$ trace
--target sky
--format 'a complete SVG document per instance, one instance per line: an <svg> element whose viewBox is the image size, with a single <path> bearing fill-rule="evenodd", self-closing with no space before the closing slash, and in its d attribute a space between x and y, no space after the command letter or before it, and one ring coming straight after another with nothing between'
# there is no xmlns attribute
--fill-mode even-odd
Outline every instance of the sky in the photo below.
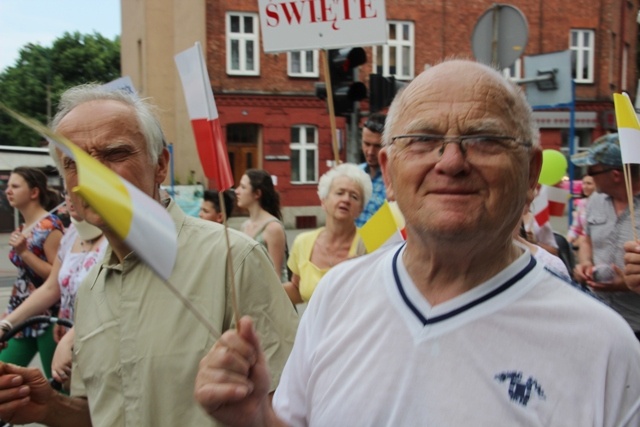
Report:
<svg viewBox="0 0 640 427"><path fill-rule="evenodd" d="M83 34L97 32L108 38L112 39L121 32L120 0L0 0L0 71L15 64L20 48L29 43L39 44L43 46L51 46L53 41L65 33L78 31Z"/></svg>

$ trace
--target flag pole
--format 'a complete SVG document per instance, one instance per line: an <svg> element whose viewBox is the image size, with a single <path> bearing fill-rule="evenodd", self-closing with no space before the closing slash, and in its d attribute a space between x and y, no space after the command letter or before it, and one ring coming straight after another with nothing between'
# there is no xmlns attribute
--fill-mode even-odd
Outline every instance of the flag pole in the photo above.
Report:
<svg viewBox="0 0 640 427"><path fill-rule="evenodd" d="M64 205L65 205L66 201L63 201L63 202L44 214L35 221L32 224L25 228L21 230L21 233L26 237L29 233L38 223L49 215L57 211Z"/></svg>
<svg viewBox="0 0 640 427"><path fill-rule="evenodd" d="M631 224L632 229L635 241L638 241L638 237L636 228L635 217L635 211L633 194L632 179L630 167L630 164L624 162L623 169L626 189L628 200L630 214Z"/></svg>
<svg viewBox="0 0 640 427"><path fill-rule="evenodd" d="M223 217L224 232L227 250L226 259L226 268L228 272L230 280L230 288L231 302L234 315L236 319L236 325L239 329L240 312L238 304L235 283L235 273L233 267L231 253L231 246L229 236L229 228L227 223L226 206L223 195L224 191L218 191L220 209Z"/></svg>
<svg viewBox="0 0 640 427"><path fill-rule="evenodd" d="M339 150L337 138L337 130L333 98L333 94L330 76L329 61L329 57L326 49L322 49L322 55L324 76L327 95L327 101L330 123L332 145L335 165L339 164Z"/></svg>

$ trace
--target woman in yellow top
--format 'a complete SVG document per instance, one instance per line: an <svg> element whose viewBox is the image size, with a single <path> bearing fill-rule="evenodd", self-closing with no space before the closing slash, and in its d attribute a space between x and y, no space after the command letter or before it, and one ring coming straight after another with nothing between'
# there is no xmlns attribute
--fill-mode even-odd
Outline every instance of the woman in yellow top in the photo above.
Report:
<svg viewBox="0 0 640 427"><path fill-rule="evenodd" d="M345 260L365 253L364 247L357 233L355 221L371 196L372 190L371 180L366 173L354 164L342 164L326 172L321 178L318 185L318 193L326 218L325 226L312 231L301 233L294 241L287 264L292 273L291 281L283 284L293 304L308 302L319 281L330 268Z"/></svg>

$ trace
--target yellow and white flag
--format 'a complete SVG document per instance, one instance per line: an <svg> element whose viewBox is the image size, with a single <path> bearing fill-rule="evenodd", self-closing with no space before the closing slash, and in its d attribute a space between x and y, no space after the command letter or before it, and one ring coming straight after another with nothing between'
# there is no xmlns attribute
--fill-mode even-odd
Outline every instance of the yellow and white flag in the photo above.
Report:
<svg viewBox="0 0 640 427"><path fill-rule="evenodd" d="M615 93L614 98L615 111L618 128L622 160L624 164L640 164L640 124L634 108L629 97L626 93L620 94Z"/></svg>
<svg viewBox="0 0 640 427"><path fill-rule="evenodd" d="M370 253L383 246L404 241L406 238L404 227L404 218L398 208L396 203L390 203L385 201L378 210L358 231L368 253Z"/></svg>
<svg viewBox="0 0 640 427"><path fill-rule="evenodd" d="M172 273L177 254L177 236L175 226L169 214L163 206L98 161L67 139L53 132L41 123L23 116L0 103L0 107L17 120L45 137L59 149L75 161L78 173L78 185L71 190L85 200L103 219L116 234L121 239L153 270L166 281Z"/></svg>

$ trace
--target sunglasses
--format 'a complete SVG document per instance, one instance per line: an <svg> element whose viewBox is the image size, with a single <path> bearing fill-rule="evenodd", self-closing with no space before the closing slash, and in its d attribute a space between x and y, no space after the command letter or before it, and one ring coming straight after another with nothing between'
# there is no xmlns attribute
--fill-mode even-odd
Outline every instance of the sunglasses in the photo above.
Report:
<svg viewBox="0 0 640 427"><path fill-rule="evenodd" d="M597 171L587 171L587 174L592 177L595 176L612 171L617 170L619 169L615 168L607 168L609 169L604 169Z"/></svg>

